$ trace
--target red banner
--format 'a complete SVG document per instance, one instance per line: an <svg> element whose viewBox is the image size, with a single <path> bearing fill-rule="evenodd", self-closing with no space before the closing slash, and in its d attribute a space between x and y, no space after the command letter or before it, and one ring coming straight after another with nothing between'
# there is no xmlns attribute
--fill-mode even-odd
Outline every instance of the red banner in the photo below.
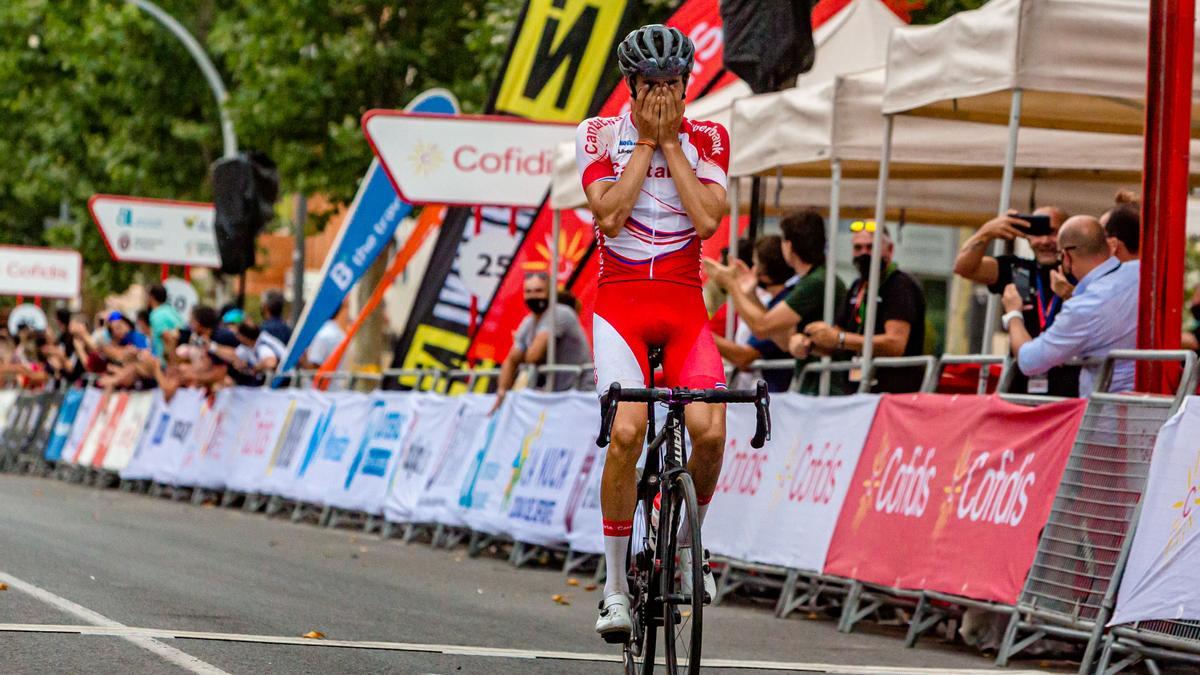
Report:
<svg viewBox="0 0 1200 675"><path fill-rule="evenodd" d="M983 600L1015 604L1032 562L1086 404L1082 399L1029 407L1008 403L996 397L920 394L885 396L879 406L832 540L825 566L825 573L891 587L930 590Z"/></svg>

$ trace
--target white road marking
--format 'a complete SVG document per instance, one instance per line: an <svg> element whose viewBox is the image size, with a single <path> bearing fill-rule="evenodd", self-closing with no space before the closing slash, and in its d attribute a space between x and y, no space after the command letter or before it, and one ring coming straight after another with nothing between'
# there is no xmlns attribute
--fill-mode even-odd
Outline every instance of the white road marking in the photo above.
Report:
<svg viewBox="0 0 1200 675"><path fill-rule="evenodd" d="M614 653L589 653L483 647L477 646L327 639L310 639L301 637L224 633L129 627L118 624L110 626L94 625L85 626L67 625L0 623L0 632L21 632L54 633L117 637L127 639L186 639L335 648L343 648L424 653L474 657L559 660L620 663L621 655ZM1042 675L1041 671L1017 670L900 667L724 659L706 659L702 662L706 667L719 668L820 673L832 675L997 675Z"/></svg>
<svg viewBox="0 0 1200 675"><path fill-rule="evenodd" d="M4 573L0 571L0 582L4 582L12 589L20 591L57 609L72 615L92 625L75 627L74 631L84 635L89 631L129 631L128 627L120 623L35 585ZM113 633L133 644L157 655L168 662L196 675L229 675L229 673L186 653L158 641L150 636L143 635L135 629L127 634Z"/></svg>

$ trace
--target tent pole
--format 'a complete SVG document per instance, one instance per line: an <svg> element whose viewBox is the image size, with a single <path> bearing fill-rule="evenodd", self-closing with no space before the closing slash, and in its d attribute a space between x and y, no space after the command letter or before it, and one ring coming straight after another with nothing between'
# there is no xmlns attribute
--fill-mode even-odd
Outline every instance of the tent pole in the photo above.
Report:
<svg viewBox="0 0 1200 675"><path fill-rule="evenodd" d="M552 209L552 224L550 254L549 287L549 313L548 322L549 338L547 345L546 364L552 367L556 364L556 343L557 339L556 324L556 311L558 300L559 263L559 243L562 213L560 209ZM551 372L547 378L547 383L553 383L557 377ZM553 386L548 384L547 390L553 390Z"/></svg>
<svg viewBox="0 0 1200 675"><path fill-rule="evenodd" d="M834 158L831 163L831 178L829 220L829 231L825 269L825 279L822 320L829 325L834 325L835 320L836 272L837 244L840 226L840 195L842 176L842 166L840 160ZM828 370L822 370L819 385L819 396L829 396L831 375ZM822 360L822 365L827 368L832 358L826 355Z"/></svg>
<svg viewBox="0 0 1200 675"><path fill-rule="evenodd" d="M1009 135L1003 170L1000 201L997 214L1005 215L1011 207L1011 199L1014 177L1019 135L1023 91L1018 88L1013 90L1010 104ZM980 353L991 354L999 304L999 295L989 293L986 307L984 328ZM1005 243L998 241L993 244L992 255L999 254ZM986 381L981 377L979 387L986 387Z"/></svg>
<svg viewBox="0 0 1200 675"><path fill-rule="evenodd" d="M870 270L867 291L863 301L866 305L866 313L863 329L864 342L862 351L860 393L868 393L871 388L873 351L873 342L875 335L875 326L880 279L880 266L883 243L883 233L886 226L886 212L887 194L894 127L894 115L889 114L884 117L885 124L883 145L879 169L875 215L876 226L873 235Z"/></svg>
<svg viewBox="0 0 1200 675"><path fill-rule="evenodd" d="M730 211L729 243L727 264L732 265L738 256L739 214L740 205L739 200L739 192L740 178L731 176L728 195L731 202ZM726 308L727 313L726 317L725 338L734 340L734 326L735 312L733 298L731 294L727 299Z"/></svg>

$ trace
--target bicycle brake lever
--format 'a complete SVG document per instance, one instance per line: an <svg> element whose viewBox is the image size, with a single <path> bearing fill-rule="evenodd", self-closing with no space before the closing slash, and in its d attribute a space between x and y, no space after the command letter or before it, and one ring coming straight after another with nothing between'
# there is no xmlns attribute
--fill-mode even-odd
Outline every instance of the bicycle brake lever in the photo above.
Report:
<svg viewBox="0 0 1200 675"><path fill-rule="evenodd" d="M771 424L769 408L769 395L765 381L760 380L757 384L757 397L755 401L756 417L756 430L751 442L752 448L759 449L763 447L766 441L771 439Z"/></svg>
<svg viewBox="0 0 1200 675"><path fill-rule="evenodd" d="M620 395L620 383L613 383L610 387L607 393L601 396L601 427L596 440L596 446L603 447L609 445L611 434L611 429L615 416L617 405L617 400Z"/></svg>

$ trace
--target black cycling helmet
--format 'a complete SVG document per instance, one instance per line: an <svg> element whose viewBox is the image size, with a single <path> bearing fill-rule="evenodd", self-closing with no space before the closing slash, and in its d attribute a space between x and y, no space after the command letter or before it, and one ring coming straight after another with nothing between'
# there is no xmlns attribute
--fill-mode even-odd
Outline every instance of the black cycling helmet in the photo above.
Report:
<svg viewBox="0 0 1200 675"><path fill-rule="evenodd" d="M695 49L693 41L677 29L659 24L650 24L637 29L627 35L617 48L618 65L631 90L635 92L634 79L638 75L650 78L683 77L685 88L694 63Z"/></svg>

